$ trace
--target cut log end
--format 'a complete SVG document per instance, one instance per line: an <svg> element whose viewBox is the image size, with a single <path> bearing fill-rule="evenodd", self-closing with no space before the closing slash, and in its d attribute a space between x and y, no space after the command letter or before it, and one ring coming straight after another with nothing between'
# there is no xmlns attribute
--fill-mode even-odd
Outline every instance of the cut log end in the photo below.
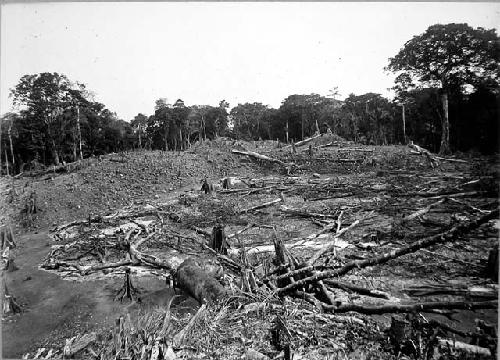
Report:
<svg viewBox="0 0 500 360"><path fill-rule="evenodd" d="M178 287L184 290L201 303L213 303L223 298L227 292L225 288L216 280L214 276L206 271L199 262L193 259L186 259L179 267L176 274Z"/></svg>

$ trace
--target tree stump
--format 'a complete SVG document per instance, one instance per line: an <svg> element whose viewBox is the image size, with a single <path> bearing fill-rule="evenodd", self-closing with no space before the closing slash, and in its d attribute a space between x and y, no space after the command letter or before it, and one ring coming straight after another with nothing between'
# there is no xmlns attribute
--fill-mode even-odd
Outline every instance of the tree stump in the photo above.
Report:
<svg viewBox="0 0 500 360"><path fill-rule="evenodd" d="M206 194L210 194L214 192L214 188L213 184L209 183L207 179L204 179L201 189Z"/></svg>
<svg viewBox="0 0 500 360"><path fill-rule="evenodd" d="M213 227L211 240L210 243L210 247L219 253L224 254L222 255L227 255L227 247L228 249L226 236L224 230L224 226L220 224L218 224Z"/></svg>
<svg viewBox="0 0 500 360"><path fill-rule="evenodd" d="M487 270L487 276L491 278L493 281L497 282L498 280L499 260L498 262L499 249L498 247L494 247L494 248L490 250L488 259Z"/></svg>
<svg viewBox="0 0 500 360"><path fill-rule="evenodd" d="M7 247L11 248L11 249L16 247L14 240L14 237L12 229L9 225L6 225L0 228L0 246L1 250L3 250Z"/></svg>
<svg viewBox="0 0 500 360"><path fill-rule="evenodd" d="M134 300L134 295L138 294L139 292L133 285L131 280L130 273L130 268L126 267L125 270L125 275L124 284L120 290L119 291L115 298L115 302L117 300L123 301L124 298L127 298L132 301Z"/></svg>
<svg viewBox="0 0 500 360"><path fill-rule="evenodd" d="M9 293L5 280L2 275L3 288L3 292L2 313L3 315L7 315L16 314L21 312L21 308L20 306L16 301L15 297L9 294Z"/></svg>

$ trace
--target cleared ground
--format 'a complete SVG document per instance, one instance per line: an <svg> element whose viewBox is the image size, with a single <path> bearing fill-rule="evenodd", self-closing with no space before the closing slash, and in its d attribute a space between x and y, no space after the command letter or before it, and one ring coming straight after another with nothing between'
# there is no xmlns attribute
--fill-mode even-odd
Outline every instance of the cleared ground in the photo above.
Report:
<svg viewBox="0 0 500 360"><path fill-rule="evenodd" d="M480 217L498 206L497 165L493 159L480 158L434 162L404 146L362 146L324 135L294 152L271 141L250 143L220 140L199 145L184 153L162 152L139 152L107 155L74 172L4 181L4 206L11 209L10 220L17 225L19 246L15 250L17 270L6 274L6 285L22 306L23 314L6 317L3 327L4 356L15 357L45 347L60 351L65 338L93 330L104 334L120 314L157 305L164 309L174 292L164 284L169 272L149 266L131 266L133 283L141 290L142 305L116 302L112 299L123 283L123 268L119 267L86 273L77 270L124 259L118 244L129 232L138 239L148 237L142 244L143 253L166 259L191 256L220 262L200 244L209 242L203 237L217 224L224 225L230 247L228 257L237 263L246 265L260 282L269 278L275 251L273 240L280 239L296 261L306 261L327 245L336 244L315 263L320 271L338 268L354 260L370 259ZM175 348L178 357L231 358L255 350L272 358L281 352L271 342L270 330L278 318L285 318L292 353L303 358L377 356L384 358L394 355L394 348L382 331L390 326L392 315L364 315L354 312L344 315L323 314L304 300L286 297L283 304L270 290L241 291L241 278L222 263L222 282L233 285L235 297L247 308L227 304L210 312L181 348ZM485 275L489 249L497 245L498 231L493 220L478 229L454 238L444 245L433 246L379 265L352 271L340 279L346 283L361 288L385 292L385 297L366 296L352 289L329 287L328 292L341 304L375 305L400 304L433 301L479 301L496 299L497 285ZM474 331L478 319L497 325L497 311L489 309L472 311L446 310L424 316L464 332ZM183 294L172 303L173 318L170 333L174 333L185 325L198 304ZM202 180L217 183L228 175L243 181L242 187L205 194L200 191ZM255 151L294 166L289 167L230 153L232 149ZM39 211L31 216L21 213L31 193L36 197ZM62 228L63 223L90 217L106 219ZM248 304L266 304L266 313L249 311ZM104 339L93 351L107 350ZM251 208L274 201L260 210ZM99 250L104 243L109 249Z"/></svg>

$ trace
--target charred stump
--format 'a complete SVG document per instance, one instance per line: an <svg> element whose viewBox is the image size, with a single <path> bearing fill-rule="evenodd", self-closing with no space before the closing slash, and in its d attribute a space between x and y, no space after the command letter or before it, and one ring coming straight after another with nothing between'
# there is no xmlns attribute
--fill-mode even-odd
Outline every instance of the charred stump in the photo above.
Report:
<svg viewBox="0 0 500 360"><path fill-rule="evenodd" d="M218 224L213 227L212 234L209 247L211 248L217 252L224 255L227 255L227 248L228 250L226 235L225 236L224 226L220 224Z"/></svg>
<svg viewBox="0 0 500 360"><path fill-rule="evenodd" d="M499 250L498 246L497 246L490 250L488 259L487 270L486 268L487 276L497 283L498 280L499 262L498 260Z"/></svg>
<svg viewBox="0 0 500 360"><path fill-rule="evenodd" d="M290 345L291 338L291 334L287 327L286 320L281 315L277 315L274 320L273 326L270 330L271 336L270 342L273 347L278 351L284 351L284 360L290 360L291 356Z"/></svg>
<svg viewBox="0 0 500 360"><path fill-rule="evenodd" d="M214 188L213 184L209 183L207 179L204 179L201 189L206 194L210 194L214 192Z"/></svg>

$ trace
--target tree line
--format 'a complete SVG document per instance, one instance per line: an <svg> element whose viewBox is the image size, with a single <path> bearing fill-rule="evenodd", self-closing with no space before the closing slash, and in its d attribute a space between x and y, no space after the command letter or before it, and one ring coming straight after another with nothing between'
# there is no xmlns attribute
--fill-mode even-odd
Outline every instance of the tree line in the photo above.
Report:
<svg viewBox="0 0 500 360"><path fill-rule="evenodd" d="M394 99L390 100L377 93L352 94L340 101L335 90L328 96L316 94L294 94L285 98L278 109L259 103L239 104L229 110L229 105L224 99L217 105L186 105L180 98L171 105L164 99L157 99L153 115L139 114L129 121L120 120L116 114L97 101L84 84L72 81L64 75L56 73L43 73L23 76L10 93L17 111L8 113L1 117L0 150L4 172L8 165L13 173L39 166L75 161L87 157L131 149L186 150L194 142L225 136L235 139L297 141L319 132L331 132L348 140L375 145L406 143L409 139L435 152L465 151L473 149L486 153L498 151L498 127L500 96L500 42L495 30L475 29L465 24L432 25L425 32L410 39L394 57L390 58L386 70L396 74Z"/></svg>

